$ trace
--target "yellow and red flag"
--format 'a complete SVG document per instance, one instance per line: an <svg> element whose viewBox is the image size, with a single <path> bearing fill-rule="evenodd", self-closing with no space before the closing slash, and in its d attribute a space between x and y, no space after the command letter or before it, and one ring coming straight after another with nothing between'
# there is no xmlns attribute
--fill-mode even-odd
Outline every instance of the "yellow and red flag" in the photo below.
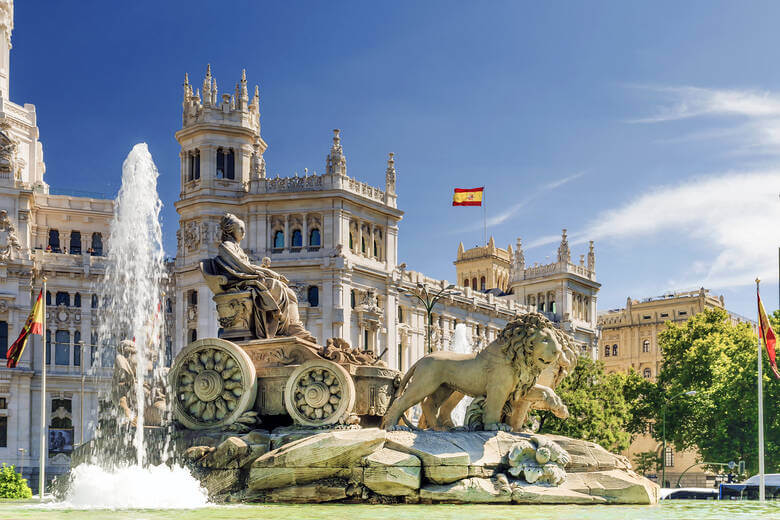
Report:
<svg viewBox="0 0 780 520"><path fill-rule="evenodd" d="M759 327L759 334L766 348L771 368L777 378L780 379L780 372L777 365L775 348L776 344L776 337L760 298L760 294L757 293L758 301Z"/></svg>
<svg viewBox="0 0 780 520"><path fill-rule="evenodd" d="M16 367L25 349L28 339L31 334L36 334L41 335L43 332L43 303L42 296L43 291L41 290L30 314L27 319L22 331L19 336L9 348L6 353L7 361L7 367L12 369Z"/></svg>
<svg viewBox="0 0 780 520"><path fill-rule="evenodd" d="M466 189L456 188L454 190L452 206L481 206L482 204L484 187L477 188Z"/></svg>

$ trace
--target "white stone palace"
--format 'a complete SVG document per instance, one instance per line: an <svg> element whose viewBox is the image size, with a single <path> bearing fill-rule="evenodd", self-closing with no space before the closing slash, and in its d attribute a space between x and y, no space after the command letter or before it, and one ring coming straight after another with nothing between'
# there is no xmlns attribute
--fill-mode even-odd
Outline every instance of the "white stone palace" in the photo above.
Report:
<svg viewBox="0 0 780 520"><path fill-rule="evenodd" d="M185 76L182 125L175 135L181 147L181 193L175 205L180 217L176 258L170 265L171 285L167 288L165 346L170 357L194 339L219 335L212 294L199 271L199 261L216 255L219 219L226 211L238 215L248 226L243 245L254 262L266 262L290 279L299 301L302 322L323 344L329 337L343 337L355 347L372 350L392 367L404 370L427 352L427 311L410 293L426 286L434 294L451 283L428 277L398 262L399 223L404 213L398 208L396 163L392 152L386 159L384 188L374 187L347 175L347 160L339 130L334 131L323 172L269 179L263 155L268 145L261 136L259 91L256 86L251 95L243 72L234 92L220 93L209 66L202 84L195 88ZM11 103L8 86L13 10L12 0L0 0L0 349L2 356L21 330L44 276L48 278L47 350L38 335L32 337L17 369L0 368L0 459L23 470L33 488L37 487L40 402L40 368L43 355L48 367L46 410L50 437L47 476L68 471L71 447L91 438L97 413L97 392L107 379L83 376L92 367L98 307L95 287L104 273L113 200L62 194L44 182L45 167L34 105ZM501 261L501 275L479 286L457 273L453 295L442 298L431 312L431 350L450 347L456 324L466 324L474 347L486 346L514 315L538 309L575 336L583 352L593 353L597 343L595 318L596 296L595 258L591 247L587 263L574 264L564 235L556 263L526 266L520 242L513 253L490 246L465 252L478 263L484 255Z"/></svg>

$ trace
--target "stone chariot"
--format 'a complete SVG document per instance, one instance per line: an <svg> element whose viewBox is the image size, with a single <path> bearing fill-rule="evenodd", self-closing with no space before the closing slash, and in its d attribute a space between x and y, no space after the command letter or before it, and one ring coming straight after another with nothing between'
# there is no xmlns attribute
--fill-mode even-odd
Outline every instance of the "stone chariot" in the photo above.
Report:
<svg viewBox="0 0 780 520"><path fill-rule="evenodd" d="M223 235L218 257L201 261L201 271L214 296L221 333L220 338L206 338L190 343L176 357L168 375L173 394L172 407L175 420L188 429L196 430L225 428L237 423L255 422L250 417L267 417L271 423L284 423L287 415L298 427L315 428L348 425L378 426L400 382L400 373L387 367L370 352L353 349L342 339L332 337L323 348L315 344L313 336L303 328L298 316L297 299L286 278L270 269L270 261L264 261L262 266L253 265L238 244L243 236L243 222L228 213L221 222Z"/></svg>

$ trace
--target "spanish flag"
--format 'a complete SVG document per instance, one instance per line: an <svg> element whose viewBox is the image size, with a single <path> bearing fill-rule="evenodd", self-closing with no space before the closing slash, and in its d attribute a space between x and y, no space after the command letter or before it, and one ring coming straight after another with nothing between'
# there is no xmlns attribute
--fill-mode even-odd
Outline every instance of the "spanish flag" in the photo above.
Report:
<svg viewBox="0 0 780 520"><path fill-rule="evenodd" d="M31 334L36 334L41 335L43 332L43 303L42 296L43 290L41 290L30 314L28 317L21 333L15 342L11 345L6 354L7 360L7 367L12 369L16 367L25 349L28 339Z"/></svg>
<svg viewBox="0 0 780 520"><path fill-rule="evenodd" d="M454 190L452 206L481 206L482 204L484 187L480 187L478 188L467 189L455 188Z"/></svg>
<svg viewBox="0 0 780 520"><path fill-rule="evenodd" d="M771 368L777 378L780 379L780 372L777 365L775 348L776 344L776 337L768 318L760 298L760 294L757 294L758 300L759 328L759 334L766 348Z"/></svg>

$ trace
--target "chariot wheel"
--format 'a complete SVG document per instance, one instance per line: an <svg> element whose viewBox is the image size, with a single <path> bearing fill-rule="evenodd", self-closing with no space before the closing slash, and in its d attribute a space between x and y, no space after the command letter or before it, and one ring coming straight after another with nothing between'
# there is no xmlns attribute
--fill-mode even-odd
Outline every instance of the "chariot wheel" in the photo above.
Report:
<svg viewBox="0 0 780 520"><path fill-rule="evenodd" d="M324 360L312 360L304 363L294 370L286 383L284 396L285 408L296 424L307 426L326 426L335 424L346 417L354 409L356 392L352 378L345 368L335 363Z"/></svg>
<svg viewBox="0 0 780 520"><path fill-rule="evenodd" d="M174 418L185 427L196 430L222 427L233 423L241 415L253 407L257 391L257 383L255 367L246 352L232 342L215 338L204 338L188 345L177 355L169 374L169 382L174 393L173 406Z"/></svg>

